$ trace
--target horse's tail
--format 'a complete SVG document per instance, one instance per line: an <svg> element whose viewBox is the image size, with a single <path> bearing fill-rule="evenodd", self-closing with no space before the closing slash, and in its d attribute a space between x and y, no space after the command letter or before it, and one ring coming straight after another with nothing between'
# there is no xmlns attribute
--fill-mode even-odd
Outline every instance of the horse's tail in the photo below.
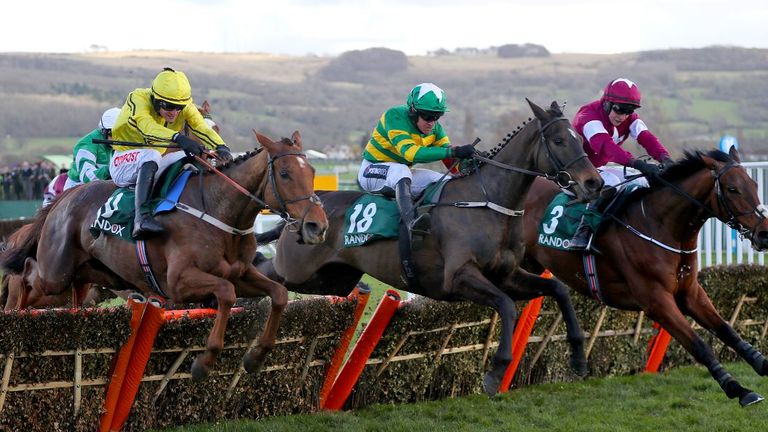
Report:
<svg viewBox="0 0 768 432"><path fill-rule="evenodd" d="M284 220L279 223L273 228L265 232L255 234L257 244L266 244L275 241L279 238L282 231L286 223Z"/></svg>
<svg viewBox="0 0 768 432"><path fill-rule="evenodd" d="M4 250L0 254L0 268L15 274L20 274L23 270L26 258L36 256L38 243L41 235L43 225L52 206L48 206L39 210L34 220L29 224L25 225L20 228L10 236Z"/></svg>

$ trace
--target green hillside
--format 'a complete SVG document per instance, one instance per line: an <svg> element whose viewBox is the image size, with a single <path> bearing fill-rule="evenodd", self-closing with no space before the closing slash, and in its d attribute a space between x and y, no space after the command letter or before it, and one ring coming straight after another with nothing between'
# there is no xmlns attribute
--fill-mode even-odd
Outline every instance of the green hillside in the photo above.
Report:
<svg viewBox="0 0 768 432"><path fill-rule="evenodd" d="M195 101L210 100L224 139L238 152L255 146L251 128L274 137L287 136L296 128L301 131L306 146L321 151L344 145L357 149L385 108L403 102L411 86L428 80L437 83L447 92L451 112L441 120L455 143L470 142L476 135L483 139L481 147L490 147L531 115L524 97L544 106L553 100L566 103L566 115L572 116L580 105L596 98L607 81L621 75L637 81L644 95L643 108L639 111L654 132L676 153L685 148L714 148L723 132L738 136L745 159L765 159L768 155L768 50L719 47L700 49L672 50L607 55L563 54L531 58L501 58L491 54L424 56L409 57L395 68L386 56L388 50L381 50L380 67L369 56L344 55L344 65L339 65L340 57L290 57L261 54L223 54L176 52L142 52L71 54L0 54L0 166L44 154L67 153L79 137L96 127L100 113L110 106L120 106L127 93L137 87L147 87L161 67L170 66L185 71L191 80ZM637 145L630 145L628 150L638 153Z"/></svg>

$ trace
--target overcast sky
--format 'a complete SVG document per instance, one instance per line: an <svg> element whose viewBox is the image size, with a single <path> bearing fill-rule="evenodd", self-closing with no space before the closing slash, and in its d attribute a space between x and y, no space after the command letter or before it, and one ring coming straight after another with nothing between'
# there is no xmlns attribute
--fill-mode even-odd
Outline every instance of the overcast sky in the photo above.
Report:
<svg viewBox="0 0 768 432"><path fill-rule="evenodd" d="M612 53L671 48L695 48L716 45L768 48L768 0L733 1L713 0L512 0L508 1L408 0L114 0L20 1L12 0L3 7L3 21L0 27L0 52L87 52L95 44L113 51L147 49L220 52L261 52L296 55L334 55L348 50L383 47L400 50L410 55L421 55L440 48L474 47L483 48L511 43L533 43L543 45L553 53Z"/></svg>

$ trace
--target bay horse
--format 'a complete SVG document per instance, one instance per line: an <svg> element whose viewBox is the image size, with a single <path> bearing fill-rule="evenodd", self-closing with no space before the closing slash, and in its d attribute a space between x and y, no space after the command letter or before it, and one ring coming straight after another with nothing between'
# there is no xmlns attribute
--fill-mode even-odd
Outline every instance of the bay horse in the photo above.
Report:
<svg viewBox="0 0 768 432"><path fill-rule="evenodd" d="M266 275L284 283L289 290L305 293L347 295L365 273L396 288L444 301L468 301L493 308L500 315L501 331L499 347L483 380L485 391L491 396L495 395L511 358L511 341L517 314L513 299L528 299L545 294L554 296L564 311L568 325L568 339L573 349L571 364L579 373L586 373L586 362L583 350L583 336L565 288L518 268L523 256L521 208L535 175L543 175L571 186L580 197L593 198L602 186L602 180L584 153L581 140L555 101L547 111L528 101L535 117L491 151L491 159L475 154L482 161L472 174L446 182L438 205L431 210L432 220L431 234L413 247L413 257L419 286L411 286L402 278L397 239L382 239L362 247L344 248L345 211L364 193L353 191L323 192L319 194L329 217L329 229L325 241L314 245L299 244L299 236L287 229L280 231L274 259L260 261L256 267ZM486 204L480 208L459 208L469 202Z"/></svg>
<svg viewBox="0 0 768 432"><path fill-rule="evenodd" d="M685 316L689 316L746 360L760 376L768 376L768 360L737 334L730 324L721 317L698 281L697 236L705 221L714 216L750 240L754 249L763 250L768 249L768 208L761 204L757 194L757 184L740 164L738 152L733 147L729 154L716 150L708 152L686 152L685 157L650 182L650 188L642 188L631 195L625 207L604 221L594 242L601 253L595 256L597 274L602 301L608 306L624 310L643 311L667 331L700 363L705 366L729 398L739 398L740 405L745 406L761 401L762 396L742 386L728 374L716 359L712 349L694 331ZM535 181L527 198L524 216L526 256L524 267L533 272L546 268L579 293L593 297L585 275L582 252L555 249L537 244L538 226L549 203L560 190L546 182Z"/></svg>
<svg viewBox="0 0 768 432"><path fill-rule="evenodd" d="M276 142L254 131L262 148L221 166L220 171L230 179L207 172L192 178L179 199L191 214L175 210L155 217L164 227L164 232L146 240L147 254L161 293L175 303L200 302L214 295L218 305L217 314L204 351L193 361L192 374L196 380L205 379L223 346L223 339L231 307L240 291L259 296L269 295L273 304L257 347L245 354L244 364L249 373L258 370L274 345L278 326L287 298L286 288L259 273L252 263L256 250L256 239L250 234L257 214L267 206L291 219L291 225L304 242L311 244L323 241L328 224L327 218L313 190L314 168L306 161L299 132ZM116 188L113 182L97 181L68 190L49 207L39 213L28 238L0 255L0 265L13 271L22 272L26 285L47 295L60 293L74 285L78 287L90 282L120 290L130 286L148 295L154 294L136 258L135 245L106 234L95 237L88 231L99 209Z"/></svg>

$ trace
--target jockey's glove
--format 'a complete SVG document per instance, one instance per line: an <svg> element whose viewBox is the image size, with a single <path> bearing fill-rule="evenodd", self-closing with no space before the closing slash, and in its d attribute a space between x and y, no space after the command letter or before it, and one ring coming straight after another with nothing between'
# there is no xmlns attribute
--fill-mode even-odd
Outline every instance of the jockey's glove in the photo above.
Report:
<svg viewBox="0 0 768 432"><path fill-rule="evenodd" d="M667 156L663 157L662 156L661 165L661 169L664 170L668 169L670 166L674 165L674 161L671 157Z"/></svg>
<svg viewBox="0 0 768 432"><path fill-rule="evenodd" d="M217 145L215 150L218 157L220 159L225 162L233 161L233 157L229 148L225 145Z"/></svg>
<svg viewBox="0 0 768 432"><path fill-rule="evenodd" d="M642 161L642 160L637 159L633 161L631 166L641 172L646 178L650 178L655 176L659 174L660 170L659 166L655 164Z"/></svg>
<svg viewBox="0 0 768 432"><path fill-rule="evenodd" d="M465 144L467 145L456 146L452 148L452 157L460 159L467 159L471 158L474 154L475 150L474 146L471 144Z"/></svg>
<svg viewBox="0 0 768 432"><path fill-rule="evenodd" d="M180 145L181 149L189 156L198 156L202 154L204 149L202 145L196 141L186 136L179 133L177 133L172 137L172 141Z"/></svg>

